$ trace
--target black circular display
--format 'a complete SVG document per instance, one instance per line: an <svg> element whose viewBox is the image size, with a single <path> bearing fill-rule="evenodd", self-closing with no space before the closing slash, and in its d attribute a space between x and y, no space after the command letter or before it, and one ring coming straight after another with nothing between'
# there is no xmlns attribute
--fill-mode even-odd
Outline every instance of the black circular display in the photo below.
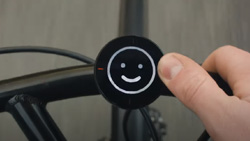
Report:
<svg viewBox="0 0 250 141"><path fill-rule="evenodd" d="M123 37L120 37L109 42L101 51L98 56L96 60L95 68L95 77L97 85L99 89L102 94L108 101L117 106L126 109L132 109L141 108L151 103L159 97L163 84L160 79L157 73L157 68L158 62L163 55L159 48L151 41L145 38L134 36L127 36Z"/></svg>

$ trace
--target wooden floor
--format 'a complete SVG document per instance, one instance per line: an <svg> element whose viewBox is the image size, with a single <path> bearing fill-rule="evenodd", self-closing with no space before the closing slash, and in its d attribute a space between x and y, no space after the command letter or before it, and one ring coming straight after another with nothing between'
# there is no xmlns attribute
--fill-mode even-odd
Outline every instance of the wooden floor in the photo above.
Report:
<svg viewBox="0 0 250 141"><path fill-rule="evenodd" d="M48 46L71 50L84 54L90 57L95 58L102 47L109 41L118 36L119 0L39 0L0 0L0 47L23 45L33 45ZM154 1L149 1L149 38L155 42L160 46L164 53L171 52L178 52L186 55L192 58L199 63L202 63L207 56L218 47L229 44L236 46L245 50L250 51L250 1L246 0L237 1L233 0L158 0ZM48 105L49 111L68 140L77 141L83 140L88 141L96 141L101 138L110 136L111 114L110 104L100 96L73 99L52 103ZM160 110L168 126L166 140L173 141L192 140L196 140L204 129L198 118L178 101L174 98L161 97L151 106ZM0 80L35 72L68 66L77 65L82 63L67 58L50 55L38 54L13 54L0 56ZM0 140L27 140L20 129L8 113L4 113L0 115Z"/></svg>

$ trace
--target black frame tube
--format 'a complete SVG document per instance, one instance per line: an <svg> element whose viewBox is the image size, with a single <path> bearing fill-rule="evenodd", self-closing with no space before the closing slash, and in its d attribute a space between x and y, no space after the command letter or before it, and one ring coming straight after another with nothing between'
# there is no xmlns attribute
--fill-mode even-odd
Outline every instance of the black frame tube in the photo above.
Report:
<svg viewBox="0 0 250 141"><path fill-rule="evenodd" d="M36 98L30 96L24 95L17 95L10 99L9 101L6 108L7 108L8 112L11 113L14 118L19 125L26 136L29 140L44 141L66 141L65 137L63 135L45 108L45 104Z"/></svg>
<svg viewBox="0 0 250 141"><path fill-rule="evenodd" d="M119 36L135 35L138 36L147 37L148 35L148 0L121 0L120 6L120 10L119 29Z"/></svg>
<svg viewBox="0 0 250 141"><path fill-rule="evenodd" d="M72 98L81 96L98 95L99 93L96 84L94 80L93 69L93 65L86 66L79 66L60 69L33 74L20 77L7 80L0 81L0 112L4 112L6 110L5 107L9 99L10 99L16 95L24 94L32 96L37 98L45 103L54 101L64 99Z"/></svg>
<svg viewBox="0 0 250 141"><path fill-rule="evenodd" d="M119 36L134 35L143 37L147 37L148 31L148 0L121 0L120 7ZM146 141L150 140L149 136L147 136L146 123L145 125L144 120L141 114L138 110L134 110L131 114L131 115L128 122L128 134L131 141L135 140L138 141ZM111 136L111 141L125 141L125 139L123 133L123 129L122 125L125 112L125 110L119 108L114 106L112 106L112 115Z"/></svg>

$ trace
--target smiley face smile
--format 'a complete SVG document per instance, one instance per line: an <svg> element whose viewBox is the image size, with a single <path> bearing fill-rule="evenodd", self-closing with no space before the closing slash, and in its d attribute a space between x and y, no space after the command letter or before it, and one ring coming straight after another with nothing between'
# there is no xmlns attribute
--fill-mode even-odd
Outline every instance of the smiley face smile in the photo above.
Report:
<svg viewBox="0 0 250 141"><path fill-rule="evenodd" d="M129 83L133 83L137 82L141 80L141 76L137 76L137 77L130 79L132 78L128 78L124 75L121 76L121 77L124 81Z"/></svg>
<svg viewBox="0 0 250 141"><path fill-rule="evenodd" d="M149 40L141 37L133 36L127 36L123 37L120 37L111 41L107 44L104 47L98 55L95 62L94 73L96 83L99 91L104 97L107 100L114 105L124 109L136 109L141 108L148 105L154 101L161 95L163 90L167 90L165 86L159 77L157 71L158 63L160 59L163 55L161 51L156 44Z"/></svg>
<svg viewBox="0 0 250 141"><path fill-rule="evenodd" d="M138 94L148 89L153 82L156 74L156 71L155 64L151 56L144 50L138 47L132 46L129 46L122 48L117 51L113 54L109 60L107 67L107 75L110 82L117 90L125 94Z"/></svg>

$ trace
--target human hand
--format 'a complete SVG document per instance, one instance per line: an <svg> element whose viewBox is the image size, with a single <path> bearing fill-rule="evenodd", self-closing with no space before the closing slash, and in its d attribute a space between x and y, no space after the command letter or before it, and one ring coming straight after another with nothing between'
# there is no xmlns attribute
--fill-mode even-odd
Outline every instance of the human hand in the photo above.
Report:
<svg viewBox="0 0 250 141"><path fill-rule="evenodd" d="M158 66L158 72L160 77L164 83L174 95L200 118L209 134L213 140L227 141L234 140L250 140L250 67L250 53L231 46L224 46L214 51L205 61L202 66L202 67L187 57L176 53L167 54L160 59ZM228 96L216 83L209 75L206 71L218 73L230 86L235 96Z"/></svg>

